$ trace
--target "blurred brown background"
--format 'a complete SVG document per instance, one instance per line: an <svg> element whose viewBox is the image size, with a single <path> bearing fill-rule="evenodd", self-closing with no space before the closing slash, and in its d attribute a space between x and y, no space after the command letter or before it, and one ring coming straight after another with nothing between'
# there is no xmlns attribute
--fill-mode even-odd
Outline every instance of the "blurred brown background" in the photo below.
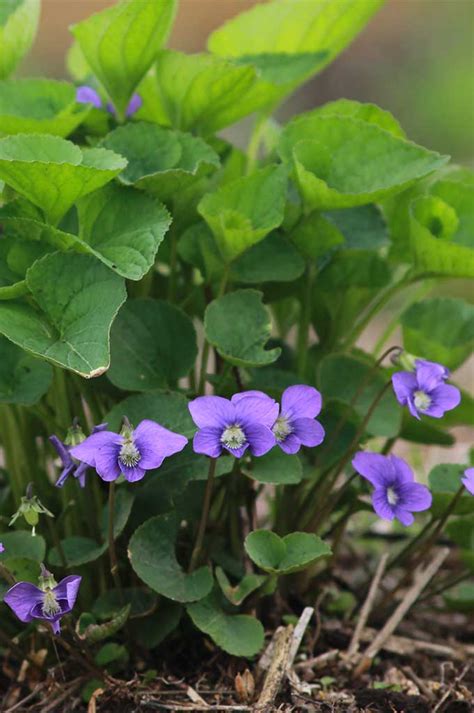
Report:
<svg viewBox="0 0 474 713"><path fill-rule="evenodd" d="M470 0L387 0L385 5L355 42L327 69L293 96L279 112L281 119L331 99L345 97L374 102L393 112L412 139L467 163L474 159L474 2ZM113 0L44 0L40 29L32 54L22 67L22 74L65 76L64 55L71 42L67 26L111 4ZM255 4L255 0L181 0L177 18L169 46L188 51L204 50L208 34L227 19Z"/></svg>

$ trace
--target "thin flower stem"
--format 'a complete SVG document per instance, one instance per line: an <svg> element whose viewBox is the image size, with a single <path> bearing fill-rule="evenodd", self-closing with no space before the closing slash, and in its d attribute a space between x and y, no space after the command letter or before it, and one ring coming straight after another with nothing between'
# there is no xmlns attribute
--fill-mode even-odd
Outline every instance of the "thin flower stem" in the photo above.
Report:
<svg viewBox="0 0 474 713"><path fill-rule="evenodd" d="M198 395L204 395L206 382L207 366L209 356L210 346L209 342L205 339L202 353L200 371L198 385ZM224 295L227 286L229 275L229 266L226 265L221 280L216 299L218 299Z"/></svg>
<svg viewBox="0 0 474 713"><path fill-rule="evenodd" d="M192 572L196 567L200 560L205 533L207 525L216 470L217 458L210 458L208 475L204 497L202 511L196 539L192 553L189 566L189 572Z"/></svg>
<svg viewBox="0 0 474 713"><path fill-rule="evenodd" d="M119 573L117 556L116 554L114 532L114 518L115 496L115 481L111 481L109 488L108 515L108 545L111 573L116 587L119 593L120 600L124 603L124 597Z"/></svg>
<svg viewBox="0 0 474 713"><path fill-rule="evenodd" d="M298 328L297 345L297 372L300 378L304 378L306 372L309 338L309 334L311 318L311 301L314 272L312 265L307 265L305 276L301 306L300 319Z"/></svg>

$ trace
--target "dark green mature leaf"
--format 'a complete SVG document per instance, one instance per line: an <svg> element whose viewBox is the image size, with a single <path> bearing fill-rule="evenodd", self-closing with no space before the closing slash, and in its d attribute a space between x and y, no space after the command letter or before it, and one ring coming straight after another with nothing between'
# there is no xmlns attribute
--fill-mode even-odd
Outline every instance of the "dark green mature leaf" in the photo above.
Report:
<svg viewBox="0 0 474 713"><path fill-rule="evenodd" d="M135 427L142 419L151 419L169 429L189 437L195 434L196 428L188 410L188 401L183 394L172 392L157 392L153 393L134 395L128 397L114 406L105 418L111 430L119 431L123 416L127 416Z"/></svg>
<svg viewBox="0 0 474 713"><path fill-rule="evenodd" d="M252 616L238 614L234 615L227 614L221 607L217 592L212 592L203 600L187 606L187 611L196 627L210 636L215 643L221 648L232 655L247 657L253 656L262 648L264 641L264 630L262 624Z"/></svg>
<svg viewBox="0 0 474 713"><path fill-rule="evenodd" d="M412 183L444 165L448 158L397 137L373 124L342 116L303 115L290 122L282 132L279 149L281 157L294 167L295 176L307 210L322 209L348 208L375 202L391 194L401 191Z"/></svg>
<svg viewBox="0 0 474 713"><path fill-rule="evenodd" d="M78 127L89 113L91 107L76 103L76 89L72 84L60 81L36 78L0 81L0 134L37 133L43 133L66 137Z"/></svg>
<svg viewBox="0 0 474 713"><path fill-rule="evenodd" d="M335 211L325 212L325 217L336 226L345 239L345 247L351 249L362 249L375 250L388 244L388 236L386 224L380 211L375 205L367 205L355 208Z"/></svg>
<svg viewBox="0 0 474 713"><path fill-rule="evenodd" d="M401 319L405 347L408 351L421 357L441 363L451 369L457 369L471 354L474 342L474 306L460 299L450 298L433 298L421 301L411 306L402 314Z"/></svg>
<svg viewBox="0 0 474 713"><path fill-rule="evenodd" d="M29 50L35 37L39 20L41 4L39 0L3 0L0 4L0 79L6 78L12 73L22 58Z"/></svg>
<svg viewBox="0 0 474 713"><path fill-rule="evenodd" d="M5 338L0 337L0 402L31 405L37 402L47 391L51 383L52 375L52 369L49 365L31 356Z"/></svg>
<svg viewBox="0 0 474 713"><path fill-rule="evenodd" d="M157 595L146 588L132 587L126 587L121 590L115 589L109 590L97 598L92 608L92 612L99 620L105 620L113 618L122 608L124 603L130 605L130 619L144 617L151 613L156 607L158 599Z"/></svg>
<svg viewBox="0 0 474 713"><path fill-rule="evenodd" d="M450 433L435 425L426 421L419 421L411 416L411 414L405 413L403 417L403 421L402 430L400 431L399 438L416 443L421 443L431 445L451 446L455 443L455 439ZM443 418L443 426L445 424Z"/></svg>
<svg viewBox="0 0 474 713"><path fill-rule="evenodd" d="M109 333L112 322L126 296L123 280L91 257L59 253L53 253L37 261L27 272L26 282L40 310L25 302L15 301L0 304L0 333L25 350L78 373L87 378L101 375L109 367Z"/></svg>
<svg viewBox="0 0 474 713"><path fill-rule="evenodd" d="M224 571L221 567L217 567L215 571L217 581L222 592L228 601L235 606L239 606L247 597L262 586L266 582L268 578L263 575L249 574L244 576L240 582L236 585L232 586L227 577Z"/></svg>
<svg viewBox="0 0 474 713"><path fill-rule="evenodd" d="M133 92L152 64L158 52L167 40L176 10L176 0L160 0L160 2L144 2L140 0L123 0L117 4L91 16L71 28L87 62L103 85L111 98L120 116L124 116L126 108Z"/></svg>
<svg viewBox="0 0 474 713"><path fill-rule="evenodd" d="M282 233L274 231L261 241L251 247L233 262L231 269L232 281L250 284L256 284L264 282L287 282L296 280L303 274L306 263L298 251Z"/></svg>
<svg viewBox="0 0 474 713"><path fill-rule="evenodd" d="M143 646L147 649L151 649L156 647L170 634L178 627L183 612L183 608L181 604L168 600L161 599L157 610L152 617L143 618L133 622L132 627L135 636L139 644Z"/></svg>
<svg viewBox="0 0 474 713"><path fill-rule="evenodd" d="M232 261L248 248L261 240L283 222L287 180L286 170L282 167L269 166L230 183L213 193L206 194L199 204L198 211L208 224L214 234L217 243L226 262Z"/></svg>
<svg viewBox="0 0 474 713"><path fill-rule="evenodd" d="M341 354L331 354L321 361L319 369L319 386L325 397L325 401L337 401L348 405L358 391L361 384L367 377L368 371L372 368L370 364L357 358ZM385 393L368 422L366 429L369 434L390 438L398 435L401 427L402 412L391 389ZM371 378L353 406L360 419L364 418L377 396L383 388L387 380L381 373L377 372Z"/></svg>
<svg viewBox="0 0 474 713"><path fill-rule="evenodd" d="M126 526L131 513L135 498L135 493L128 490L123 486L116 492L114 507L114 523L113 533L114 539L118 538L124 530ZM102 536L105 542L107 540L108 534L109 509L107 503L103 509L101 526Z"/></svg>
<svg viewBox="0 0 474 713"><path fill-rule="evenodd" d="M331 554L331 548L320 538L312 533L296 532L289 534L282 538L275 533L268 530L255 530L248 535L244 544L246 552L255 564L265 571L275 574L289 574L305 568L320 558Z"/></svg>
<svg viewBox="0 0 474 713"><path fill-rule="evenodd" d="M282 351L278 348L268 350L264 348L271 334L271 322L269 313L262 303L262 293L252 290L238 290L213 301L206 309L204 325L207 340L213 345L224 359L237 366L260 366L269 364L275 361ZM238 320L234 319L238 315Z"/></svg>
<svg viewBox="0 0 474 713"><path fill-rule="evenodd" d="M267 454L259 458L253 459L251 469L245 468L245 473L258 482L277 484L294 484L301 481L303 473L301 462L297 455L286 455L279 447L275 447Z"/></svg>
<svg viewBox="0 0 474 713"><path fill-rule="evenodd" d="M126 159L106 149L82 148L62 138L50 135L20 134L0 139L0 176L6 183L43 210L49 221L53 224L57 223L78 199L108 183L126 166Z"/></svg>
<svg viewBox="0 0 474 713"><path fill-rule="evenodd" d="M113 383L120 388L133 391L145 391L172 385L181 377L186 375L192 367L197 354L196 333L191 319L180 309L163 300L139 299L127 301L119 313L111 331L111 365L108 376Z"/></svg>
<svg viewBox="0 0 474 713"><path fill-rule="evenodd" d="M0 535L0 541L4 546L5 550L0 555L0 562L3 562L12 557L19 558L24 558L40 562L44 560L46 549L46 545L45 541L41 535L32 536L31 531L18 530L4 533Z"/></svg>
<svg viewBox="0 0 474 713"><path fill-rule="evenodd" d="M454 509L453 514L458 515L464 515L474 513L474 498L463 486L461 480L466 467L465 465L451 464L441 464L434 467L429 474L429 484L433 497L432 513L435 517L441 515L450 505L453 498L462 487L463 491Z"/></svg>
<svg viewBox="0 0 474 713"><path fill-rule="evenodd" d="M171 223L171 217L163 205L131 188L109 185L101 191L97 191L81 200L78 205L78 210L80 230L79 234L80 240L75 249L86 249L101 260L106 265L127 279L140 280L150 269L154 263L157 251Z"/></svg>
<svg viewBox="0 0 474 713"><path fill-rule="evenodd" d="M211 170L219 166L219 158L216 152L200 138L189 134L164 128L153 124L142 122L133 122L112 131L105 139L103 145L128 159L128 165L119 177L120 181L145 191L166 202L174 198L176 194L188 187Z"/></svg>
<svg viewBox="0 0 474 713"><path fill-rule="evenodd" d="M211 591L213 583L211 571L208 567L202 567L189 574L185 573L178 563L175 553L175 545L180 523L175 513L169 513L151 518L136 530L129 543L129 556L132 567L138 576L155 591L175 601L188 602L200 600Z"/></svg>
<svg viewBox="0 0 474 713"><path fill-rule="evenodd" d="M338 227L334 223L335 221L329 220L320 213L315 211L301 219L290 234L291 239L303 256L311 260L316 260L344 243L344 236Z"/></svg>
<svg viewBox="0 0 474 713"><path fill-rule="evenodd" d="M81 536L72 536L62 540L61 543L62 548L68 568L72 568L86 564L97 560L107 551L107 543L99 544L90 538ZM53 547L49 552L48 557L48 563L59 568L63 562L62 557L57 547Z"/></svg>

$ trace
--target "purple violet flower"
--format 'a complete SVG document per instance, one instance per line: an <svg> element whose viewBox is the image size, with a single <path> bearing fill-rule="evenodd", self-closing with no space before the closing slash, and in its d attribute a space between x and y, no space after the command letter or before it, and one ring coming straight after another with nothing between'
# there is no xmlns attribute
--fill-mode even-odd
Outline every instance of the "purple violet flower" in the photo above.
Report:
<svg viewBox="0 0 474 713"><path fill-rule="evenodd" d="M474 495L474 467L469 467L464 472L464 477L462 478L462 482L467 490L470 494Z"/></svg>
<svg viewBox="0 0 474 713"><path fill-rule="evenodd" d="M450 374L447 368L434 362L417 359L415 363L415 372L406 371L393 373L392 382L395 394L401 405L407 405L412 415L420 420L420 413L435 418L442 418L445 412L454 409L459 405L461 398L459 388L444 383Z"/></svg>
<svg viewBox="0 0 474 713"><path fill-rule="evenodd" d="M414 481L413 471L405 461L393 455L385 456L375 453L359 451L352 461L353 468L371 483L375 489L372 494L372 501L375 512L380 517L387 520L398 519L403 525L408 526L414 522L413 512L423 511L429 508L432 502L432 495L427 487Z"/></svg>
<svg viewBox="0 0 474 713"><path fill-rule="evenodd" d="M288 387L283 393L280 413L272 428L278 445L287 454L296 454L302 445L312 447L319 445L325 437L325 431L321 424L314 418L319 414L322 404L321 394L314 387L303 385L296 385Z"/></svg>
<svg viewBox="0 0 474 713"><path fill-rule="evenodd" d="M89 465L73 458L70 452L72 447L85 439L82 434L82 430L75 425L69 431L67 440L71 438L71 443L64 443L55 435L50 436L49 440L55 448L61 459L63 467L61 474L55 484L58 487L62 487L71 474L78 480L81 487L85 488L85 478ZM98 433L104 431L107 427L107 423L93 427L92 434ZM75 436L74 431L77 435L80 440L75 440Z"/></svg>
<svg viewBox="0 0 474 713"><path fill-rule="evenodd" d="M41 574L39 578L39 588L30 582L18 582L8 590L4 597L4 601L12 610L21 622L30 622L35 619L44 620L50 624L55 635L60 632L60 618L70 612L75 604L82 577L75 575L71 575L64 578L57 584L52 574L45 569L44 565L41 565Z"/></svg>
<svg viewBox="0 0 474 713"><path fill-rule="evenodd" d="M108 482L116 480L122 473L128 482L136 482L143 478L147 470L152 470L160 467L164 459L182 450L188 442L188 438L173 432L150 420L143 420L134 430L126 419L120 434L108 431L92 434L81 443L70 450L71 455L89 466L94 467L101 478Z"/></svg>
<svg viewBox="0 0 474 713"><path fill-rule="evenodd" d="M99 109L102 107L102 100L99 94L96 90L91 87L87 85L82 85L77 87L76 92L76 100L78 103L91 104L95 107Z"/></svg>
<svg viewBox="0 0 474 713"><path fill-rule="evenodd" d="M0 553L3 553L5 551L5 547L4 547L3 543L0 542Z"/></svg>
<svg viewBox="0 0 474 713"><path fill-rule="evenodd" d="M241 457L248 448L254 456L265 455L276 443L275 437L271 429L278 415L278 404L261 391L248 391L236 394L229 400L219 396L203 396L195 399L189 403L189 409L192 417L199 429L193 439L194 451L215 458L219 457L224 449L237 458Z"/></svg>

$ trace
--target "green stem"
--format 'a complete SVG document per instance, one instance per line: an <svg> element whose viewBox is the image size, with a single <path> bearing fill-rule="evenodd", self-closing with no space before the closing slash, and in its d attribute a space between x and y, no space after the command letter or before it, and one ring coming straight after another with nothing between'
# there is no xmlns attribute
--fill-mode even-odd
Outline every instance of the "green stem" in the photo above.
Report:
<svg viewBox="0 0 474 713"><path fill-rule="evenodd" d="M116 587L119 593L120 598L123 604L124 600L122 587L119 573L117 556L116 554L114 532L114 518L115 496L115 482L111 481L109 488L108 515L108 546L110 565L110 570Z"/></svg>
<svg viewBox="0 0 474 713"><path fill-rule="evenodd" d="M176 301L177 287L177 266L178 262L177 243L177 236L175 230L171 228L169 236L170 244L170 272L168 290L168 301L173 303Z"/></svg>
<svg viewBox="0 0 474 713"><path fill-rule="evenodd" d="M313 279L313 266L307 265L304 282L298 331L297 344L297 372L301 379L305 377L307 362L310 324L311 320L311 303Z"/></svg>
<svg viewBox="0 0 474 713"><path fill-rule="evenodd" d="M205 391L207 368L207 364L209 356L210 346L209 342L205 339L202 352L198 386L198 394L203 395ZM224 295L227 285L229 277L229 266L226 265L222 276L216 299L218 299Z"/></svg>
<svg viewBox="0 0 474 713"><path fill-rule="evenodd" d="M192 553L189 566L189 572L192 572L196 567L201 557L204 538L208 520L213 488L214 484L217 459L211 457L210 461L208 475L204 497L202 511L196 539Z"/></svg>
<svg viewBox="0 0 474 713"><path fill-rule="evenodd" d="M26 280L22 280L10 286L5 286L0 288L0 300L10 300L30 293L29 289L27 285Z"/></svg>
<svg viewBox="0 0 474 713"><path fill-rule="evenodd" d="M264 133L267 119L266 115L260 114L256 119L247 149L247 160L246 173L249 174L254 170L258 163L259 155L259 151L263 133Z"/></svg>

